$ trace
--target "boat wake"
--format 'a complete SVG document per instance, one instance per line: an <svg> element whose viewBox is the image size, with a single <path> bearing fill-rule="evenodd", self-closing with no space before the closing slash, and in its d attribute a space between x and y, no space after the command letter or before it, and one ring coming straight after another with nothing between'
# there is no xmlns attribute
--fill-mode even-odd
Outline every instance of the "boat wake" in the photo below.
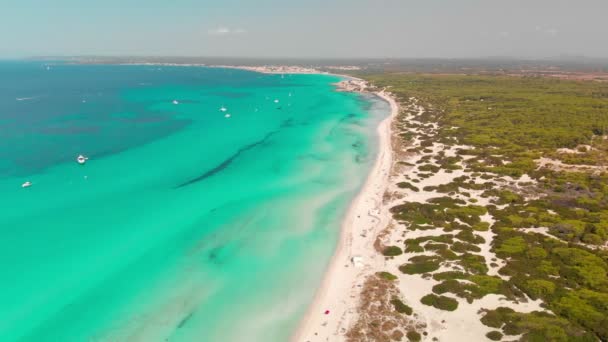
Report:
<svg viewBox="0 0 608 342"><path fill-rule="evenodd" d="M35 99L38 97L23 97L19 98L20 97L16 98L16 101L26 101Z"/></svg>

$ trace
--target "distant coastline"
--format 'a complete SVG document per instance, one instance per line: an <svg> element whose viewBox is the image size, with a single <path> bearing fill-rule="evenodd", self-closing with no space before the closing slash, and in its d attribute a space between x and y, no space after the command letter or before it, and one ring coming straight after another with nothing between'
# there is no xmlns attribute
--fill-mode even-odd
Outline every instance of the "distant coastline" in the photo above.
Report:
<svg viewBox="0 0 608 342"><path fill-rule="evenodd" d="M608 71L605 59L582 58L565 58L531 59L503 57L473 58L362 58L313 59L299 58L259 58L193 57L115 56L74 56L70 57L60 56L41 56L28 59L54 63L59 61L75 64L89 64L191 66L233 68L269 73L325 73L338 74L342 72L359 71L363 70L378 73L390 72L409 73L479 75L525 76L548 77L562 79L608 81Z"/></svg>
<svg viewBox="0 0 608 342"><path fill-rule="evenodd" d="M351 77L344 75L338 74L335 72L354 71L361 70L362 67L354 65L329 65L321 67L317 66L289 65L279 64L257 65L241 65L206 63L184 63L168 62L146 61L140 61L136 60L132 61L118 60L83 59L79 60L68 61L68 63L81 64L102 64L125 65L159 66L182 67L203 67L212 68L235 69L243 70L267 74L332 74L347 77Z"/></svg>

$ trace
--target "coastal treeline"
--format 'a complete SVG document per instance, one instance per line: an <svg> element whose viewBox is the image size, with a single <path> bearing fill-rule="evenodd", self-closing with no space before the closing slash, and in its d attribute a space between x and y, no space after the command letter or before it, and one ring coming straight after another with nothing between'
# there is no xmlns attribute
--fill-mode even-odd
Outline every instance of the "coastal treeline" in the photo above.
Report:
<svg viewBox="0 0 608 342"><path fill-rule="evenodd" d="M491 293L500 294L514 302L541 299L545 310L525 313L506 307L485 310L481 316L483 325L497 329L486 336L493 340L500 340L504 334L528 341L581 341L608 340L608 159L608 83L572 81L547 78L462 75L373 74L363 76L375 86L389 90L405 105L415 97L427 110L417 117L417 123L402 123L400 138L406 143L416 138L419 144L407 150L413 154L425 154L416 164L417 175L396 185L409 191L432 191L442 194L423 203L405 201L391 208L394 218L410 231L443 228L443 235L405 239L403 246L388 246L385 255L391 257L405 253L433 252L412 257L398 269L405 274L418 274L439 281L423 299L424 304L447 310L457 310L458 303L443 295L451 295L471 302ZM441 170L449 172L461 169L468 173L447 183L421 189L417 183ZM479 253L481 244L486 242L479 232L492 232L491 251L497 257L487 261ZM432 145L438 142L450 146L459 146L456 155L432 154ZM477 205L473 191L490 200L488 205ZM488 263L499 270L497 275L489 275ZM442 266L457 265L458 271L446 271ZM436 127L432 136L424 133L428 127ZM491 214L491 224L480 218Z"/></svg>

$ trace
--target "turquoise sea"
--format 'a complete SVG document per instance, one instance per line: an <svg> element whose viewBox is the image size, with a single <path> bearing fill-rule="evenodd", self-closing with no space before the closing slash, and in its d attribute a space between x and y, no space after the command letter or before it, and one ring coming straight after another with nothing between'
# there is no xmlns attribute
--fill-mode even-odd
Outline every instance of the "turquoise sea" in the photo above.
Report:
<svg viewBox="0 0 608 342"><path fill-rule="evenodd" d="M375 161L377 145L376 126L389 112L389 105L374 97L334 91L338 77L325 75L267 75L237 70L190 67L91 65L33 62L0 62L0 341L285 341L295 328L320 283L338 238L341 219ZM80 153L90 158L84 166L75 161ZM29 180L33 186L21 188Z"/></svg>

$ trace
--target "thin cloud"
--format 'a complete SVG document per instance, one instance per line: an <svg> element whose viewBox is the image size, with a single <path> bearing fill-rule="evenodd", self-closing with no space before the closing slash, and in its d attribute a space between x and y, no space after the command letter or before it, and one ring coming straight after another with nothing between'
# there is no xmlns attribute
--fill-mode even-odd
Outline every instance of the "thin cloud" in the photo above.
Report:
<svg viewBox="0 0 608 342"><path fill-rule="evenodd" d="M208 34L211 35L218 36L233 35L242 34L246 33L246 30L239 28L232 29L230 28L221 26L213 29L208 30Z"/></svg>

